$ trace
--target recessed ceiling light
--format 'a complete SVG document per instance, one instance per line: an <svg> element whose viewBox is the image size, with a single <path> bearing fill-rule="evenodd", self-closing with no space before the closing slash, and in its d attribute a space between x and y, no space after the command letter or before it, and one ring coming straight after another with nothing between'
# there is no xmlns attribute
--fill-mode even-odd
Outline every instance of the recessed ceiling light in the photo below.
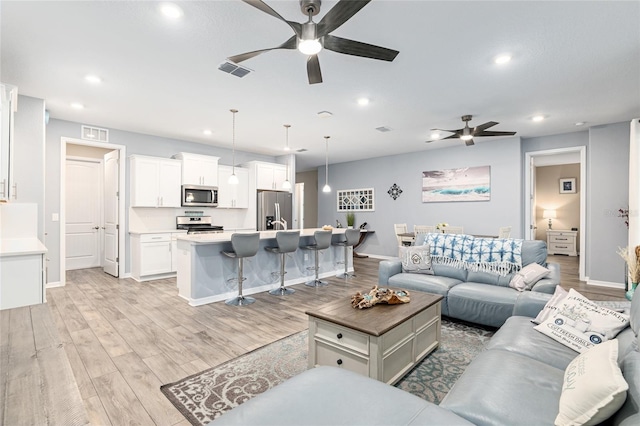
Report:
<svg viewBox="0 0 640 426"><path fill-rule="evenodd" d="M72 108L80 110L85 108L83 104L76 102L70 104Z"/></svg>
<svg viewBox="0 0 640 426"><path fill-rule="evenodd" d="M85 78L86 81L93 84L98 84L102 82L101 78L95 75L86 75Z"/></svg>
<svg viewBox="0 0 640 426"><path fill-rule="evenodd" d="M164 3L160 6L160 10L163 15L168 18L173 19L177 19L183 16L183 11L180 7L175 4L171 3Z"/></svg>
<svg viewBox="0 0 640 426"><path fill-rule="evenodd" d="M504 64L509 63L512 57L510 54L506 53L505 54L501 54L495 57L494 59L494 63L497 64Z"/></svg>
<svg viewBox="0 0 640 426"><path fill-rule="evenodd" d="M212 135L213 132L211 130L207 129L206 128L203 132L203 134L208 136Z"/></svg>
<svg viewBox="0 0 640 426"><path fill-rule="evenodd" d="M316 114L321 118L327 118L332 117L333 114L331 112L327 111L321 111Z"/></svg>
<svg viewBox="0 0 640 426"><path fill-rule="evenodd" d="M536 115L531 118L532 121L537 122L543 121L545 118L545 116L541 115Z"/></svg>
<svg viewBox="0 0 640 426"><path fill-rule="evenodd" d="M362 97L357 100L357 103L362 106L368 105L370 101L370 99L365 97Z"/></svg>
<svg viewBox="0 0 640 426"><path fill-rule="evenodd" d="M432 140L440 139L441 135L439 132L432 132L430 136Z"/></svg>
<svg viewBox="0 0 640 426"><path fill-rule="evenodd" d="M577 122L576 121L575 126L582 126L586 124L586 122Z"/></svg>

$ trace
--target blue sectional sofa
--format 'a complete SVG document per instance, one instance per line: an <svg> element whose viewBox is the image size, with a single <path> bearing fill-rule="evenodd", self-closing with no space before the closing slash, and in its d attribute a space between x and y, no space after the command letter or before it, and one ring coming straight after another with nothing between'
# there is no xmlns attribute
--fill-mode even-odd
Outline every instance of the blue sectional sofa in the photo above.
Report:
<svg viewBox="0 0 640 426"><path fill-rule="evenodd" d="M439 406L433 404L396 388L354 373L334 367L320 367L309 370L242 404L214 421L213 425L491 425L553 425L558 412L565 368L579 354L535 330L531 321L552 296L543 293L525 292L516 302L514 313L490 340L486 349L475 358ZM631 325L618 334L618 364L629 387L624 404L605 423L617 426L640 425L640 297L636 297L630 305ZM598 371L592 380L603 381L602 372Z"/></svg>
<svg viewBox="0 0 640 426"><path fill-rule="evenodd" d="M403 272L401 260L397 258L380 262L379 269L379 285L438 294L443 296L441 307L443 315L471 322L499 328L511 316L517 300L522 294L530 291L553 294L560 281L560 268L558 264L547 263L547 249L545 241L527 240L522 242L521 258L523 267L532 263L537 263L548 268L551 272L548 276L540 280L529 290L521 293L508 285L514 273L503 276L496 273L471 271L463 268L433 263L434 275ZM418 234L415 245L422 244L426 234Z"/></svg>

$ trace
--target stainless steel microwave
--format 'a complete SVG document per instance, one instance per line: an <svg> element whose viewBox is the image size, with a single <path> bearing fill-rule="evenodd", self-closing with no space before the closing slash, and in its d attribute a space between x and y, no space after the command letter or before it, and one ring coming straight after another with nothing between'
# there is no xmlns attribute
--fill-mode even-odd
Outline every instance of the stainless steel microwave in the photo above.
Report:
<svg viewBox="0 0 640 426"><path fill-rule="evenodd" d="M186 185L182 185L182 190L181 205L185 207L217 207L218 203L218 188L210 186Z"/></svg>

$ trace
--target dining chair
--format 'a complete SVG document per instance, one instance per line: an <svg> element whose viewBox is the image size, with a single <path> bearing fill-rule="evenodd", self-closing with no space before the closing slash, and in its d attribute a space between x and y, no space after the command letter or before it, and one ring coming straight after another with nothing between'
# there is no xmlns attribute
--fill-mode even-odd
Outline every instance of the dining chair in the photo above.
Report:
<svg viewBox="0 0 640 426"><path fill-rule="evenodd" d="M463 228L462 226L446 226L444 229L444 233L453 234L462 234L464 233Z"/></svg>
<svg viewBox="0 0 640 426"><path fill-rule="evenodd" d="M504 238L510 238L511 231L512 227L511 226L508 226L504 227L500 227L499 230L499 235L498 233L499 238L503 239Z"/></svg>
<svg viewBox="0 0 640 426"><path fill-rule="evenodd" d="M408 229L406 223L403 224L394 224L394 233L396 236L398 242L398 246L406 245L410 245L414 242L414 238L406 236L402 236L398 234L403 234L408 233Z"/></svg>
<svg viewBox="0 0 640 426"><path fill-rule="evenodd" d="M435 233L436 231L436 227L434 226L420 225L414 225L414 232L415 234L422 233Z"/></svg>

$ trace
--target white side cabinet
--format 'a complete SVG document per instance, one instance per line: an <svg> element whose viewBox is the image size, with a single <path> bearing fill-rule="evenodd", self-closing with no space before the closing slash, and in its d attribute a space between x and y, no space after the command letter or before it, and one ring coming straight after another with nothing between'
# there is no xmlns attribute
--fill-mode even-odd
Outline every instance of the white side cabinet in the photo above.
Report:
<svg viewBox="0 0 640 426"><path fill-rule="evenodd" d="M134 155L130 157L130 207L166 207L179 208L181 205L181 174L182 166L180 160Z"/></svg>
<svg viewBox="0 0 640 426"><path fill-rule="evenodd" d="M256 182L256 189L261 190L283 190L282 186L285 180L287 180L286 171L286 166L281 164L269 163L255 162Z"/></svg>
<svg viewBox="0 0 640 426"><path fill-rule="evenodd" d="M238 185L232 185L227 182L233 171L233 166L218 165L218 208L240 208L245 209L249 207L249 171L245 168L235 167L235 173L239 181Z"/></svg>
<svg viewBox="0 0 640 426"><path fill-rule="evenodd" d="M563 230L547 230L547 246L548 254L558 254L572 256L577 256L577 246L576 248L577 231Z"/></svg>
<svg viewBox="0 0 640 426"><path fill-rule="evenodd" d="M45 297L44 282L44 254L40 253L38 254L30 254L11 256L4 256L0 257L0 304L0 309L8 309L44 303L46 301Z"/></svg>
<svg viewBox="0 0 640 426"><path fill-rule="evenodd" d="M177 243L176 239L177 233L137 234L131 234L132 263L132 278L139 282L175 276L177 268Z"/></svg>
<svg viewBox="0 0 640 426"><path fill-rule="evenodd" d="M181 152L171 157L182 161L182 185L188 185L213 186L218 186L218 163L219 157L210 156L195 154Z"/></svg>

